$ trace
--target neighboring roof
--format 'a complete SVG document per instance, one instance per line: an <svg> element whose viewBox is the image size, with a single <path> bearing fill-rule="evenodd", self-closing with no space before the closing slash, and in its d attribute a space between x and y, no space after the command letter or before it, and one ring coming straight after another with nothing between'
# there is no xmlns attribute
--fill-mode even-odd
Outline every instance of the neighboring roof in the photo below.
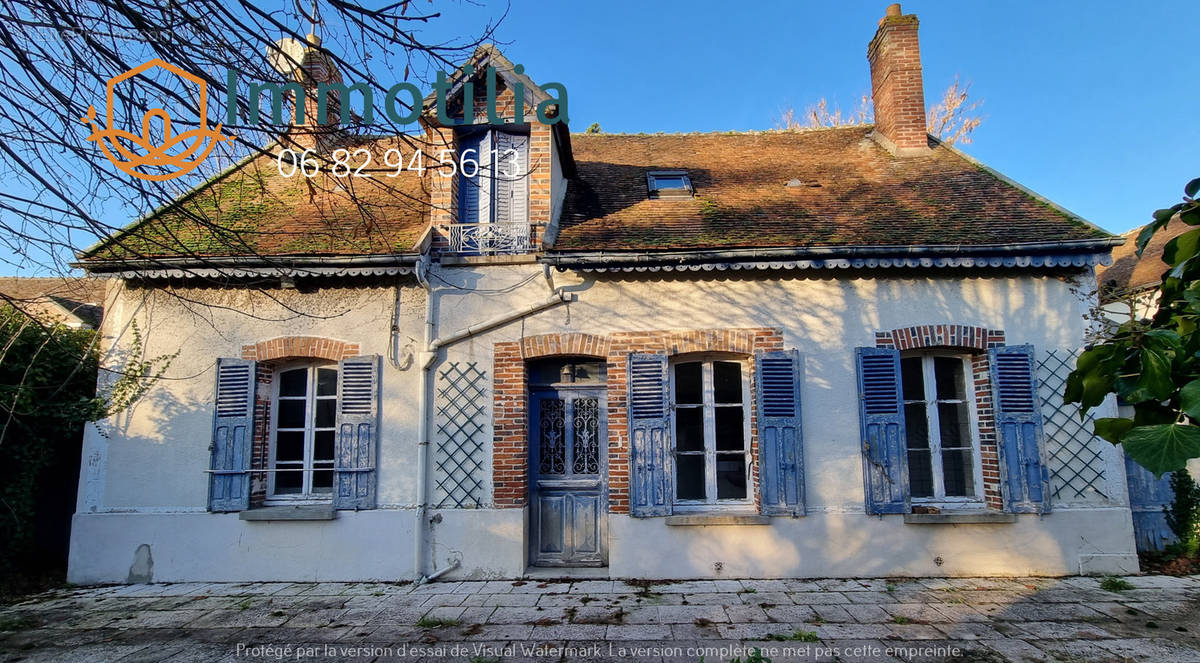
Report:
<svg viewBox="0 0 1200 663"><path fill-rule="evenodd" d="M953 149L937 145L928 156L895 157L868 136L870 125L815 130L735 133L633 135L573 134L572 139L578 174L569 184L566 204L552 252L634 252L789 247L884 246L971 246L1104 240L1111 235L1006 180ZM697 193L693 199L648 199L646 173L656 170L687 170Z"/></svg>
<svg viewBox="0 0 1200 663"><path fill-rule="evenodd" d="M358 139L340 146L350 150L371 149L373 167L380 169L371 178L331 177L323 171L315 177L281 177L274 153L280 151L276 145L268 153L248 159L171 204L83 253L79 259L91 270L103 262L189 257L330 256L387 255L410 252L426 226L429 197L417 172L403 169L397 177L387 177L383 154L394 146L409 156L414 149L397 137Z"/></svg>
<svg viewBox="0 0 1200 663"><path fill-rule="evenodd" d="M26 313L48 323L62 322L70 326L98 327L102 319L106 283L105 279L56 277L49 278L0 277L0 294L5 303L11 303Z"/></svg>
<svg viewBox="0 0 1200 663"><path fill-rule="evenodd" d="M1168 266L1162 261L1163 250L1166 243L1194 227L1188 225L1176 217L1152 236L1140 258L1136 254L1136 239L1142 228L1137 228L1120 235L1127 240L1124 245L1113 248L1113 262L1110 266L1097 269L1097 277L1100 287L1105 290L1118 292L1139 290L1156 286L1161 282L1161 276Z"/></svg>

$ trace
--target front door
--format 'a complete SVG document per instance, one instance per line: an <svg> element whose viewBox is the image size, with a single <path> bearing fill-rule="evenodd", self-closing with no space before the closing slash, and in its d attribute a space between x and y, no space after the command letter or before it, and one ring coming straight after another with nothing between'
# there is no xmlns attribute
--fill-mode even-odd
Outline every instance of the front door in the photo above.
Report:
<svg viewBox="0 0 1200 663"><path fill-rule="evenodd" d="M606 536L607 458L606 406L604 389L593 387L559 387L530 390L530 429L531 564L537 566L603 566L607 564Z"/></svg>

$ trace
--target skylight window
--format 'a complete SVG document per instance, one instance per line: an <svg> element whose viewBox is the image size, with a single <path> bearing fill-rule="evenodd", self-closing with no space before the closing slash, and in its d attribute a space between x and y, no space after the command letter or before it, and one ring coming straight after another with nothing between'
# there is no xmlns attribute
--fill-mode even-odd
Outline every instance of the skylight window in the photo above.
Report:
<svg viewBox="0 0 1200 663"><path fill-rule="evenodd" d="M692 183L686 171L655 171L647 174L649 194L651 198L690 198L693 193Z"/></svg>

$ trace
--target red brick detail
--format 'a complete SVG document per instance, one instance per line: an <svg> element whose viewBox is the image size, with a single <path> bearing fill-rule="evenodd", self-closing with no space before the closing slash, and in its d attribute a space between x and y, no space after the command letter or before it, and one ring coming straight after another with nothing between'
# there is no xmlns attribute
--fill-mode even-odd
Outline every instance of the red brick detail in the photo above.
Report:
<svg viewBox="0 0 1200 663"><path fill-rule="evenodd" d="M261 361L291 358L322 358L336 361L348 357L358 356L360 352L360 344L320 337L292 336L290 337L280 337L242 346L242 358Z"/></svg>
<svg viewBox="0 0 1200 663"><path fill-rule="evenodd" d="M671 356L704 352L725 352L751 358L756 351L783 350L782 331L776 328L740 328L731 329L638 331L599 336L577 333L551 334L524 338L519 342L496 343L494 347L494 403L493 502L498 508L523 507L528 501L527 382L524 362L535 358L570 355L605 358L607 366L609 509L611 513L629 513L629 450L627 400L627 355L633 352L661 352ZM751 490L758 501L758 449L755 394L751 389L751 448L753 472Z"/></svg>
<svg viewBox="0 0 1200 663"><path fill-rule="evenodd" d="M925 325L875 332L876 347L903 350L935 348L948 348L967 351L971 356L972 376L974 387L985 503L991 509L1002 510L1003 506L990 374L990 363L986 349L1005 345L1005 332L977 326L940 324L942 325Z"/></svg>
<svg viewBox="0 0 1200 663"><path fill-rule="evenodd" d="M923 325L875 332L876 347L897 349L901 351L928 348L957 348L972 351L981 351L1005 344L1005 334L1003 330L990 330L979 326L940 324L938 325Z"/></svg>

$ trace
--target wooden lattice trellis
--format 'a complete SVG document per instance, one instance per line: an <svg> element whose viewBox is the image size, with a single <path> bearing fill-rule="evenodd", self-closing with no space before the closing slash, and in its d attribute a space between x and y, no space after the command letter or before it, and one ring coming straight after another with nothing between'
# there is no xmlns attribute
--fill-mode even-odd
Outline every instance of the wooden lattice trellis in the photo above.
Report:
<svg viewBox="0 0 1200 663"><path fill-rule="evenodd" d="M435 507L473 508L481 506L483 491L482 478L483 472L485 427L489 417L486 407L488 400L486 391L487 375L472 362L468 363L448 363L439 373L437 420L436 430L438 435L435 457Z"/></svg>
<svg viewBox="0 0 1200 663"><path fill-rule="evenodd" d="M1054 498L1070 500L1084 498L1094 493L1107 498L1104 461L1101 450L1108 442L1092 434L1094 417L1091 413L1081 421L1077 404L1063 403L1064 386L1068 375L1074 367L1078 350L1056 350L1047 351L1039 358L1038 373L1043 410L1046 451Z"/></svg>

